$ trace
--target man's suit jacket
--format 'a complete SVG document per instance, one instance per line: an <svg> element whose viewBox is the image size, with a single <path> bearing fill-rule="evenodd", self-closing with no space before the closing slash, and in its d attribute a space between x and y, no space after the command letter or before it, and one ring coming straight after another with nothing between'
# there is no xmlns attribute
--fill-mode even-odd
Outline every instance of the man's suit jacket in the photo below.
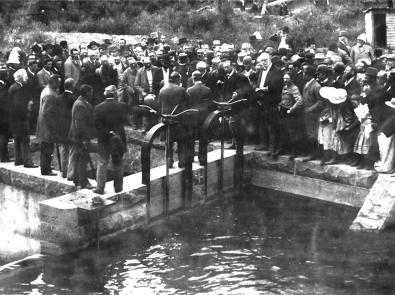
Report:
<svg viewBox="0 0 395 295"><path fill-rule="evenodd" d="M57 102L56 104L57 110L58 134L60 141L67 142L72 118L72 109L73 105L77 98L73 93L68 92L64 92L57 96Z"/></svg>
<svg viewBox="0 0 395 295"><path fill-rule="evenodd" d="M321 89L321 85L314 79L310 82L311 83L307 82L303 90L303 102L305 110L312 115L314 115L318 118L322 109L324 106L324 99L320 96L319 91Z"/></svg>
<svg viewBox="0 0 395 295"><path fill-rule="evenodd" d="M110 147L111 136L110 131L114 132L115 134L119 135L122 141L123 151L124 153L126 150L126 137L125 133L124 126L127 122L127 108L125 104L120 102L115 99L105 99L104 101L96 106L94 110L94 114L95 126L97 130L98 138L98 143L102 145L105 149Z"/></svg>
<svg viewBox="0 0 395 295"><path fill-rule="evenodd" d="M284 84L283 79L283 75L281 71L272 64L268 72L263 86L268 88L267 92L262 92L258 91L256 97L258 103L262 106L264 110L272 109L277 107L281 100L282 89ZM263 70L259 71L258 79L253 84L255 89L259 87L261 83Z"/></svg>
<svg viewBox="0 0 395 295"><path fill-rule="evenodd" d="M200 81L193 86L187 89L187 93L189 96L189 107L195 109L199 110L199 113L193 116L191 124L193 128L200 128L206 118L210 112L213 108L213 102L212 102L214 98L211 89L206 86Z"/></svg>
<svg viewBox="0 0 395 295"><path fill-rule="evenodd" d="M20 85L20 84L16 82L12 84L8 90L8 98L10 109L10 125L15 136L28 136L29 132L28 119L29 119L28 112L28 106L30 98L29 89L25 86Z"/></svg>
<svg viewBox="0 0 395 295"><path fill-rule="evenodd" d="M355 77L352 77L354 78L350 81L346 81L344 87L347 92L348 97L349 96L354 107L355 108L359 105L360 101L361 87L360 83L357 81Z"/></svg>
<svg viewBox="0 0 395 295"><path fill-rule="evenodd" d="M52 143L57 141L57 139L59 128L57 128L58 120L58 113L56 109L57 97L57 93L51 89L50 90L48 86L42 91L46 93L41 97L40 101L40 105L38 117L37 122L36 136L39 142L43 142Z"/></svg>
<svg viewBox="0 0 395 295"><path fill-rule="evenodd" d="M37 79L39 87L41 90L45 88L48 84L51 74L50 72L43 69L41 69L37 74Z"/></svg>
<svg viewBox="0 0 395 295"><path fill-rule="evenodd" d="M92 139L96 137L96 130L94 124L94 111L92 105L83 98L79 97L73 105L72 112L72 119L69 136L74 142L80 143L80 142Z"/></svg>
<svg viewBox="0 0 395 295"><path fill-rule="evenodd" d="M159 105L159 110L161 114L171 114L174 110L174 114L177 114L187 109L188 105L189 97L186 91L186 89L180 86L171 83L167 86L163 87L160 91L158 99ZM182 132L186 129L184 129L177 123L171 131L170 138L171 141L180 140L186 135ZM183 126L190 126L189 121L187 116L179 119L184 123Z"/></svg>
<svg viewBox="0 0 395 295"><path fill-rule="evenodd" d="M138 70L136 75L135 86L136 88L139 92L140 97L140 101L143 100L142 92L149 93L151 93L157 96L159 94L161 78L159 73L160 69L154 66L151 67L152 75L152 92L150 91L148 78L145 70L144 67Z"/></svg>
<svg viewBox="0 0 395 295"><path fill-rule="evenodd" d="M28 81L26 85L26 86L29 90L31 94L31 98L34 99L38 100L38 97L39 99L41 89L39 84L38 81L37 73L32 73L28 70L26 70L28 77Z"/></svg>
<svg viewBox="0 0 395 295"><path fill-rule="evenodd" d="M252 93L252 89L250 84L248 78L237 72L233 71L230 76L225 76L224 81L223 87L222 89L223 101L229 101L231 98L233 102L238 100L245 99L250 100ZM232 114L235 115L239 113L246 108L247 104L245 103L240 103L232 106ZM232 99L234 93L237 93L236 97Z"/></svg>

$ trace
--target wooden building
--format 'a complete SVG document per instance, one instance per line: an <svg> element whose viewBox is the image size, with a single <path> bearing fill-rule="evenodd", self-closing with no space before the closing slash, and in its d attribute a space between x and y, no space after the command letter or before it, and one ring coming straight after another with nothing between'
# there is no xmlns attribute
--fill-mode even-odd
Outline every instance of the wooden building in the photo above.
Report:
<svg viewBox="0 0 395 295"><path fill-rule="evenodd" d="M365 28L367 40L371 45L376 47L391 48L395 48L395 1L389 0L369 0L365 0L364 4L369 7L365 10Z"/></svg>

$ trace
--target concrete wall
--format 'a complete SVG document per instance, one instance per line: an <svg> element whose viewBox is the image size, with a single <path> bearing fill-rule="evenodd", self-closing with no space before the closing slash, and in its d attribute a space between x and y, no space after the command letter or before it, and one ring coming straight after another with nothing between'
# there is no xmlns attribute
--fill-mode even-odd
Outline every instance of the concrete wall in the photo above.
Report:
<svg viewBox="0 0 395 295"><path fill-rule="evenodd" d="M141 173L137 173L124 178L124 190L120 193L114 193L112 186L112 182L108 182L105 189L107 193L103 196L104 204L100 206L94 206L91 201L95 194L89 190L82 190L44 201L40 203L40 210L42 239L41 246L42 252L59 255L81 249L117 234L126 230L148 227L146 195L146 186L141 184ZM219 150L208 153L208 168L207 196L204 181L204 168L194 163L193 168L193 182L192 207L201 205L219 195L217 181L218 165L220 157ZM151 205L149 209L151 218L160 217L163 213L163 183L165 175L165 166L160 166L151 170ZM183 199L181 185L183 174L183 169L170 169L170 195L169 210L174 213L181 210L188 209L183 207ZM233 173L235 150L225 150L224 171L224 191L234 189L234 178Z"/></svg>

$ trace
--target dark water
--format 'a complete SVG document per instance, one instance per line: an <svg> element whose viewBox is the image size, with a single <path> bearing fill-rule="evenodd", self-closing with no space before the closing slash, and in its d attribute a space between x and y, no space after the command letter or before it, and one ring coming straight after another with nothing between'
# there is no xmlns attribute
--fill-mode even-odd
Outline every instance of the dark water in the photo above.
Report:
<svg viewBox="0 0 395 295"><path fill-rule="evenodd" d="M14 276L0 280L0 294L7 294L269 294L395 294L395 235L392 231L378 234L358 234L348 232L348 228L356 214L356 210L290 196L261 192L246 192L237 199L221 204L211 204L193 215L176 219L154 227L149 233L127 233L109 245L102 245L101 250L91 249L69 257L57 258L46 257L33 262Z"/></svg>

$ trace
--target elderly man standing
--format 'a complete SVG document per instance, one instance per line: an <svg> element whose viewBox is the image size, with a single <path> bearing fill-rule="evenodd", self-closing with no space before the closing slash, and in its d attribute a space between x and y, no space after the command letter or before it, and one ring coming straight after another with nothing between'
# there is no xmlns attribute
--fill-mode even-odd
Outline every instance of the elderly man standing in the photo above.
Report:
<svg viewBox="0 0 395 295"><path fill-rule="evenodd" d="M14 139L15 159L15 166L22 165L27 168L33 168L38 167L32 163L30 151L29 122L29 105L31 105L29 98L31 97L26 84L28 80L27 70L21 69L15 72L13 76L15 83L11 85L8 90L8 94L10 105L10 123Z"/></svg>
<svg viewBox="0 0 395 295"><path fill-rule="evenodd" d="M51 162L54 145L58 140L59 131L58 126L58 113L56 109L56 105L58 92L61 81L59 75L52 75L49 79L48 84L41 93L36 135L41 145L40 150L40 166L42 175L55 176L57 174L51 170Z"/></svg>
<svg viewBox="0 0 395 295"><path fill-rule="evenodd" d="M72 112L72 117L70 131L70 137L73 142L74 150L75 148L74 171L74 184L82 188L92 189L94 187L88 182L87 171L87 165L89 161L89 147L91 139L96 138L96 130L94 124L94 117L93 108L91 104L93 94L93 90L91 86L84 84L79 88L80 95L73 105Z"/></svg>
<svg viewBox="0 0 395 295"><path fill-rule="evenodd" d="M127 109L125 104L116 99L117 95L115 86L111 85L106 88L104 92L105 100L96 106L94 110L95 125L98 133L98 152L99 156L96 179L97 185L94 192L100 194L104 193L105 184L107 180L107 167L111 156L114 172L114 188L115 192L120 192L123 188L123 163L122 159L123 155L126 150L126 137L124 127L127 121Z"/></svg>
<svg viewBox="0 0 395 295"><path fill-rule="evenodd" d="M255 85L255 90L257 99L257 103L260 109L260 124L259 128L260 136L260 145L257 149L267 150L268 146L272 157L277 157L279 153L279 142L278 138L279 134L279 116L277 107L281 100L281 95L284 83L282 74L280 70L274 66L272 64L269 53L264 52L258 57L258 62L262 64L262 70L259 72L257 81Z"/></svg>
<svg viewBox="0 0 395 295"><path fill-rule="evenodd" d="M144 66L138 70L136 75L135 86L139 93L139 103L147 105L156 109L157 107L157 97L159 93L161 80L159 72L159 68L152 66L151 62L149 57L144 57L143 62ZM150 114L144 114L143 117L143 124L144 132L147 132L155 123L155 119L154 115ZM154 94L155 99L150 99Z"/></svg>

